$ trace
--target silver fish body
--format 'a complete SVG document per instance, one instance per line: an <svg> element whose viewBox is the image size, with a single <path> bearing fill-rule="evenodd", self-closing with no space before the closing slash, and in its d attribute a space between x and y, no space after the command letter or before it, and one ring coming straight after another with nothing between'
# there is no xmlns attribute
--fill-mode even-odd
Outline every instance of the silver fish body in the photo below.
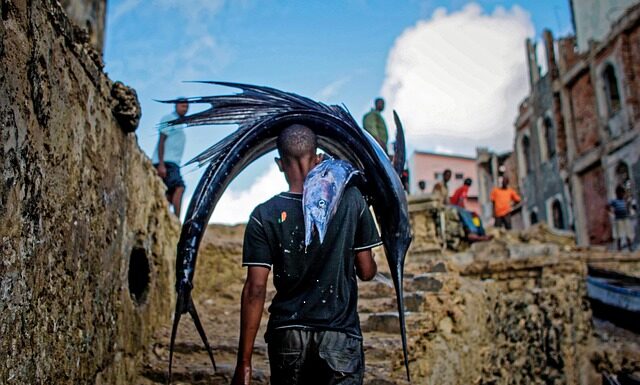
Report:
<svg viewBox="0 0 640 385"><path fill-rule="evenodd" d="M336 211L342 196L345 190L352 178L363 174L348 162L343 160L328 159L323 161L310 171L305 180L303 190L303 211L305 223L305 246L311 244L313 237L313 231L315 228L318 232L320 243L324 242L324 238L331 219Z"/></svg>

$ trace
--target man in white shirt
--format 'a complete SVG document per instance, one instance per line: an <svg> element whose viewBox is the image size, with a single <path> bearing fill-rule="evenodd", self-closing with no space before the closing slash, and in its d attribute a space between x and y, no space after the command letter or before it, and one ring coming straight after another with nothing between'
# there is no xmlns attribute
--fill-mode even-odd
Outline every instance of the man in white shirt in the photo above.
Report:
<svg viewBox="0 0 640 385"><path fill-rule="evenodd" d="M157 170L158 174L163 180L167 188L166 196L173 208L175 215L180 217L181 203L182 197L185 187L184 182L180 174L180 166L185 144L185 136L184 129L187 124L167 125L165 123L177 119L185 115L188 110L188 104L186 100L176 103L174 112L164 116L161 120L159 130L159 141L154 153L152 160Z"/></svg>

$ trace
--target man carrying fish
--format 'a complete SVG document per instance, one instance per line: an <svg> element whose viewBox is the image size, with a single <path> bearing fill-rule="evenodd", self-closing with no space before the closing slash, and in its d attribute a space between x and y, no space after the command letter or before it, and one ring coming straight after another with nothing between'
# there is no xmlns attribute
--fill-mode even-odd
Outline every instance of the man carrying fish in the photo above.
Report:
<svg viewBox="0 0 640 385"><path fill-rule="evenodd" d="M250 384L252 353L264 306L268 274L273 269L276 294L269 308L270 315L265 339L268 345L272 384L363 384L364 356L360 326L357 311L357 277L364 281L374 279L378 268L370 250L382 243L367 204L358 189L350 186L345 188L330 222L316 224L309 243L305 241L305 215L302 201L304 188L325 188L305 185L305 178L322 158L316 154L318 138L310 128L297 124L284 128L277 139L279 157L276 161L289 186L289 191L284 192L257 206L251 215L246 229L243 250L243 265L247 267L247 275L242 294L240 340L233 384ZM333 202L318 197L318 208L331 207ZM325 191L321 191L318 196L333 196Z"/></svg>

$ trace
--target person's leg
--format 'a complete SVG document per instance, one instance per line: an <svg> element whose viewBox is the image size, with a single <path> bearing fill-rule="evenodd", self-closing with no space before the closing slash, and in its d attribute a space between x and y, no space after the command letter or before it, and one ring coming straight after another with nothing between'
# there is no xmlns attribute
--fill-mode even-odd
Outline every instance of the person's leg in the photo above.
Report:
<svg viewBox="0 0 640 385"><path fill-rule="evenodd" d="M632 245L634 238L634 230L632 222L628 217L625 221L627 244L629 251L632 251Z"/></svg>
<svg viewBox="0 0 640 385"><path fill-rule="evenodd" d="M175 189L172 195L171 200L171 204L173 205L175 214L178 218L180 217L181 209L181 202L184 191L184 187L180 186Z"/></svg>
<svg viewBox="0 0 640 385"><path fill-rule="evenodd" d="M270 384L294 385L303 384L301 377L301 372L306 360L306 353L309 343L309 333L301 330L288 329L273 332L269 339L268 348L269 361L271 374Z"/></svg>
<svg viewBox="0 0 640 385"><path fill-rule="evenodd" d="M323 362L323 372L327 373L327 380L322 384L331 385L359 385L363 384L364 372L364 357L362 344L362 340L350 336L343 333L332 331L317 332L318 355Z"/></svg>
<svg viewBox="0 0 640 385"><path fill-rule="evenodd" d="M512 229L510 215L508 214L503 217L503 219L504 225L507 230L511 230Z"/></svg>

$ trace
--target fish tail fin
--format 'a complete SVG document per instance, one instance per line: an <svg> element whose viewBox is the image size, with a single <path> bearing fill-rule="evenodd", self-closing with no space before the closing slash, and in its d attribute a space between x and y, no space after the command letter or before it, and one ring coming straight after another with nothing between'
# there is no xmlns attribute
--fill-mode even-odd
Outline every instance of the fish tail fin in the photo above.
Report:
<svg viewBox="0 0 640 385"><path fill-rule="evenodd" d="M217 369L211 347L209 343L205 332L203 327L192 299L190 298L189 310L188 311L191 316L195 326L199 334L199 335L203 342L208 354L212 364L215 373Z"/></svg>
<svg viewBox="0 0 640 385"><path fill-rule="evenodd" d="M169 353L169 363L168 380L167 384L171 384L172 378L172 370L173 354L177 332L178 327L184 307L183 302L183 296L179 294L177 297L176 307L175 311L174 318L170 340Z"/></svg>

